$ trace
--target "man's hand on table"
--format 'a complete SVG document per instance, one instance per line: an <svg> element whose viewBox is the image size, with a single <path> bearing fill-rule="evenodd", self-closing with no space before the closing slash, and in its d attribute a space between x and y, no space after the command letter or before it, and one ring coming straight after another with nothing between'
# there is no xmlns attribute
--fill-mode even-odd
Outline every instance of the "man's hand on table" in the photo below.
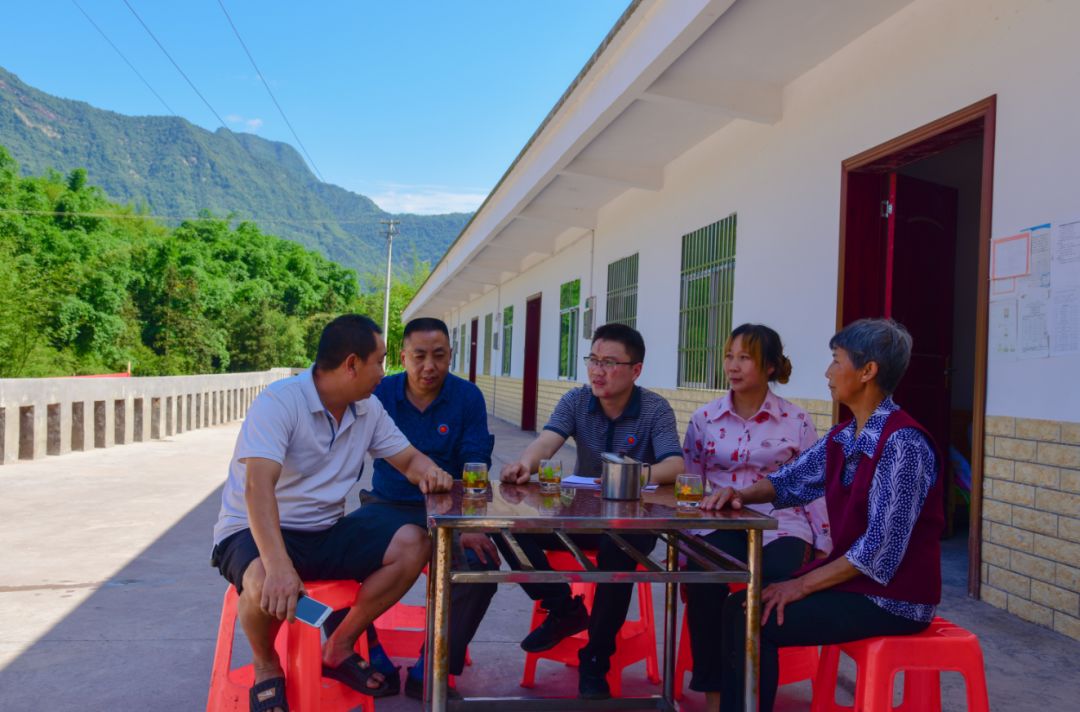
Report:
<svg viewBox="0 0 1080 712"><path fill-rule="evenodd" d="M418 485L422 494L433 494L446 492L450 491L454 479L446 472L438 467L434 467L423 476Z"/></svg>
<svg viewBox="0 0 1080 712"><path fill-rule="evenodd" d="M473 532L462 534L460 538L460 542L463 548L468 550L472 550L482 562L498 567L500 563L500 559L497 548L490 538L485 534Z"/></svg>
<svg viewBox="0 0 1080 712"><path fill-rule="evenodd" d="M267 566L262 588L260 607L263 611L279 620L286 620L291 623L295 620L295 612L298 596L304 592L303 584L290 561L278 566Z"/></svg>
<svg viewBox="0 0 1080 712"><path fill-rule="evenodd" d="M743 503L740 491L730 487L721 487L715 489L703 498L699 506L701 510L718 510L726 508L730 508L734 510L738 510L743 508Z"/></svg>
<svg viewBox="0 0 1080 712"><path fill-rule="evenodd" d="M531 473L529 467L525 464L520 462L506 464L501 468L500 479L503 482L515 484L523 484L529 481L531 477Z"/></svg>

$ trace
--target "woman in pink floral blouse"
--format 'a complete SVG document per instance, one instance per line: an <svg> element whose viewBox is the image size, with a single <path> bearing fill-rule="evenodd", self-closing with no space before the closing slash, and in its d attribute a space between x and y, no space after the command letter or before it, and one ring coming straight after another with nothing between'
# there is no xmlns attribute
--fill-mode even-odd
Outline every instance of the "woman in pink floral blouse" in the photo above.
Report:
<svg viewBox="0 0 1080 712"><path fill-rule="evenodd" d="M759 481L815 443L818 437L811 418L804 410L771 392L769 382L787 383L792 365L783 352L781 340L776 331L764 325L743 324L734 330L725 345L724 369L730 384L729 392L695 412L688 426L683 446L686 472L700 474L710 488L725 486L740 489ZM751 507L778 519L778 529L764 533L763 574L766 583L786 578L813 556L815 550L827 554L832 547L823 497L804 507L774 510L769 504ZM721 638L722 609L729 590L726 584L687 585L687 611L694 665L690 688L707 694L708 709L717 710L720 702L721 664L718 642ZM735 557L744 560L747 546L746 532L717 530L706 533L705 540Z"/></svg>

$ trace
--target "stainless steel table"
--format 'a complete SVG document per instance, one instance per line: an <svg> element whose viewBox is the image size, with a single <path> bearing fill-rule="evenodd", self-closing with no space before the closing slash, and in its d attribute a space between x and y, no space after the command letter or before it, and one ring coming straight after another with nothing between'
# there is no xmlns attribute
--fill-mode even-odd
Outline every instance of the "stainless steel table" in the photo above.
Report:
<svg viewBox="0 0 1080 712"><path fill-rule="evenodd" d="M575 708L676 710L673 695L675 656L677 589L678 583L746 583L747 587L745 662L745 712L756 712L758 705L762 530L776 529L776 519L750 511L707 512L678 510L670 485L644 494L641 501L604 501L597 490L564 488L559 494L541 494L538 484L513 485L493 482L485 497L464 497L461 481L456 481L450 493L426 496L427 519L435 541L428 579L428 609L425 684L425 708L441 712L448 708L476 710L566 709L567 698L516 697L512 698L473 697L448 701L448 627L451 584L522 582L660 582L666 585L663 643L663 695L594 701L574 700ZM581 571L551 571L534 569L485 571L454 570L450 563L453 531L482 531L503 537L521 562L528 562L514 536L527 533L555 533L580 565ZM597 533L607 537L641 565L637 571L599 571L568 535L578 533ZM745 565L688 532L695 529L735 529L748 531L748 557ZM630 546L619 532L650 532L666 544L666 557L661 564ZM678 570L679 553L695 561L702 570Z"/></svg>

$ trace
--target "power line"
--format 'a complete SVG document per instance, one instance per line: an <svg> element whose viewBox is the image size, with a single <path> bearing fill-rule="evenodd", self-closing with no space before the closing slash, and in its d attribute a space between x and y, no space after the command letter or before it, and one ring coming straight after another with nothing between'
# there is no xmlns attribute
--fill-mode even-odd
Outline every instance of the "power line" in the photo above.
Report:
<svg viewBox="0 0 1080 712"><path fill-rule="evenodd" d="M88 21L98 32L113 49L154 95L171 115L178 116L175 112L132 63L102 29L76 0L71 0L72 2Z"/></svg>
<svg viewBox="0 0 1080 712"><path fill-rule="evenodd" d="M326 182L311 156L299 137L257 65L252 54L248 48L222 1L218 0L219 5L237 39L255 70L257 75L294 138L321 181Z"/></svg>
<svg viewBox="0 0 1080 712"><path fill-rule="evenodd" d="M211 112L218 120L221 125L227 132L232 133L223 119L198 89L193 82L180 67L132 6L127 0L122 0L129 10L173 65L176 69Z"/></svg>
<svg viewBox="0 0 1080 712"><path fill-rule="evenodd" d="M0 208L0 214L54 217L79 217L113 219L150 219L172 221L191 221L207 219L247 222L278 223L303 225L310 224L359 224L374 222L375 216L366 220L360 219L348 219L326 218L303 219L279 217L256 217L200 215L189 216L175 215L163 215L147 213L136 213L74 212L5 208Z"/></svg>

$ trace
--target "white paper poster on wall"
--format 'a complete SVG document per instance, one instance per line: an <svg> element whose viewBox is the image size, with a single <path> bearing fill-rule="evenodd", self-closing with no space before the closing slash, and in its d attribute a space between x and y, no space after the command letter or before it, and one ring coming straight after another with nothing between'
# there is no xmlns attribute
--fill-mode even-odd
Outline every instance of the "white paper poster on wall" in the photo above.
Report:
<svg viewBox="0 0 1080 712"><path fill-rule="evenodd" d="M1022 278L1022 288L1028 289L1035 288L1049 288L1051 284L1051 237L1052 227L1050 222L1027 229L1030 236L1030 272L1027 277Z"/></svg>
<svg viewBox="0 0 1080 712"><path fill-rule="evenodd" d="M989 317L988 340L989 354L991 358L998 358L1011 359L1015 358L1017 347L1017 299L1005 299L989 302Z"/></svg>
<svg viewBox="0 0 1080 712"><path fill-rule="evenodd" d="M1060 223L1052 230L1051 261L1051 286L1055 288L1080 287L1080 220Z"/></svg>
<svg viewBox="0 0 1080 712"><path fill-rule="evenodd" d="M1030 271L1030 256L1031 238L1030 233L1025 232L992 240L991 247L991 279L999 280L1027 276Z"/></svg>
<svg viewBox="0 0 1080 712"><path fill-rule="evenodd" d="M1071 287L1057 288L1052 291L1050 309L1050 326L1051 330L1050 343L1052 356L1073 356L1080 355L1080 287L1076 286Z"/></svg>
<svg viewBox="0 0 1080 712"><path fill-rule="evenodd" d="M1021 294L1017 301L1018 339L1017 355L1021 358L1047 358L1050 353L1050 338L1049 333L1050 291L1045 289L1030 289Z"/></svg>

